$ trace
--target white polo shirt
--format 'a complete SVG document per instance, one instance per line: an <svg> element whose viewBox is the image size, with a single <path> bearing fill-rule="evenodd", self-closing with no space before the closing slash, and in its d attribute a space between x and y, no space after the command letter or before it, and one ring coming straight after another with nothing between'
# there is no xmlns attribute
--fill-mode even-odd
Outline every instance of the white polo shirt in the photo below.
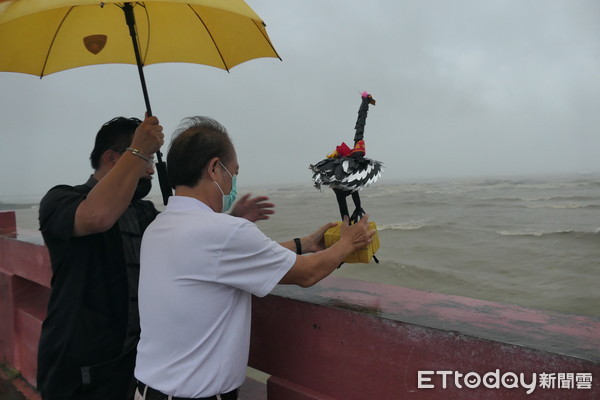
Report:
<svg viewBox="0 0 600 400"><path fill-rule="evenodd" d="M269 293L295 263L296 255L265 236L254 224L246 220L215 212L202 202L189 197L171 196L166 208L146 230L142 240L139 291L139 302L141 337L138 347L135 375L138 380L166 394L186 398L205 397L228 392L244 383L249 351L251 312L251 294L261 297Z"/></svg>

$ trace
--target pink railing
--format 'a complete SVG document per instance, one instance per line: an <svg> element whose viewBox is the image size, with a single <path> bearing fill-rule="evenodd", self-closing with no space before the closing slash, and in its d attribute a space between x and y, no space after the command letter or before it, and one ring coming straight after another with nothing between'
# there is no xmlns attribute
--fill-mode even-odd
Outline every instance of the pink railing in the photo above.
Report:
<svg viewBox="0 0 600 400"><path fill-rule="evenodd" d="M516 306L384 285L330 277L312 288L278 287L274 293L262 299L254 298L250 366L268 374L267 391L269 400L352 399L599 399L600 393L600 318L539 311ZM37 344L49 294L51 272L47 249L41 245L20 240L16 233L14 212L0 212L0 328L0 361L19 370L27 381L35 385ZM242 393L242 400L256 396Z"/></svg>

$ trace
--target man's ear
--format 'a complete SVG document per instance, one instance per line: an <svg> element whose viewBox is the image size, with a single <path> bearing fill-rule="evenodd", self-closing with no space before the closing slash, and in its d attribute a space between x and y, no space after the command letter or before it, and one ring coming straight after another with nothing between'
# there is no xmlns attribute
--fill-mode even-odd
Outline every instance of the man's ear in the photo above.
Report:
<svg viewBox="0 0 600 400"><path fill-rule="evenodd" d="M216 175L216 169L218 162L219 164L219 158L217 157L213 157L209 162L207 166L207 176L212 180L216 180L217 176Z"/></svg>
<svg viewBox="0 0 600 400"><path fill-rule="evenodd" d="M109 149L104 152L101 157L101 165L105 165L111 167L113 167L116 163L121 155L120 153L114 151Z"/></svg>

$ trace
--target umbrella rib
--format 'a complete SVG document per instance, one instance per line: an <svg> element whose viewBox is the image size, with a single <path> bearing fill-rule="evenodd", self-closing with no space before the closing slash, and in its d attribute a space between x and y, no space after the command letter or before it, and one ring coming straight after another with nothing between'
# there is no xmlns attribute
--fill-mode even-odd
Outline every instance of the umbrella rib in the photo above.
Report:
<svg viewBox="0 0 600 400"><path fill-rule="evenodd" d="M253 22L256 27L267 42L268 43L279 60L282 61L281 57L279 55L271 42L269 38L259 26L257 21L253 19L252 20ZM266 27L266 24L262 21L261 20L262 25Z"/></svg>
<svg viewBox="0 0 600 400"><path fill-rule="evenodd" d="M61 20L55 32L50 45L48 49L40 75L41 79L44 75L45 70L48 62L49 57L57 37L58 33L60 30L64 22L72 10L73 10L74 6L70 7Z"/></svg>
<svg viewBox="0 0 600 400"><path fill-rule="evenodd" d="M144 8L147 21L147 37L145 49L144 48L143 64L145 64L145 60L147 59L147 55L149 50L150 38L151 29L150 28L150 20L149 13L148 9L145 4L139 3L138 4ZM137 23L136 26L136 36L138 41L138 45L141 49L139 38L139 35L137 29Z"/></svg>
<svg viewBox="0 0 600 400"><path fill-rule="evenodd" d="M187 4L189 8L190 8L200 21L204 27L206 31L210 37L220 57L225 68L225 70L229 72L229 68L213 36L202 18L190 4Z"/></svg>

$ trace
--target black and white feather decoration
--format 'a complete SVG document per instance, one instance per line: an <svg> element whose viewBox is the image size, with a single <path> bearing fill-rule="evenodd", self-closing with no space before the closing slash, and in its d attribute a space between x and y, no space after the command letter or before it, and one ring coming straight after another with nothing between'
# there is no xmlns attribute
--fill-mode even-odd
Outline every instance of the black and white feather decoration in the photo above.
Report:
<svg viewBox="0 0 600 400"><path fill-rule="evenodd" d="M315 188L321 190L323 185L328 186L335 191L342 218L349 215L351 222L357 222L365 213L361 206L360 198L358 192L374 183L381 177L383 170L383 163L365 157L364 129L368 112L369 105L375 105L375 101L370 94L364 91L361 95L361 103L358 113L358 117L355 127L354 148L350 149L344 142L324 159L308 167L313 173L312 177ZM351 194L355 205L355 210L351 217L349 214L346 199Z"/></svg>
<svg viewBox="0 0 600 400"><path fill-rule="evenodd" d="M315 188L321 190L322 185L328 186L334 189L339 189L352 193L363 189L374 183L380 178L383 171L383 163L364 157L356 158L349 156L338 158L327 158L309 167L313 172L313 180Z"/></svg>

